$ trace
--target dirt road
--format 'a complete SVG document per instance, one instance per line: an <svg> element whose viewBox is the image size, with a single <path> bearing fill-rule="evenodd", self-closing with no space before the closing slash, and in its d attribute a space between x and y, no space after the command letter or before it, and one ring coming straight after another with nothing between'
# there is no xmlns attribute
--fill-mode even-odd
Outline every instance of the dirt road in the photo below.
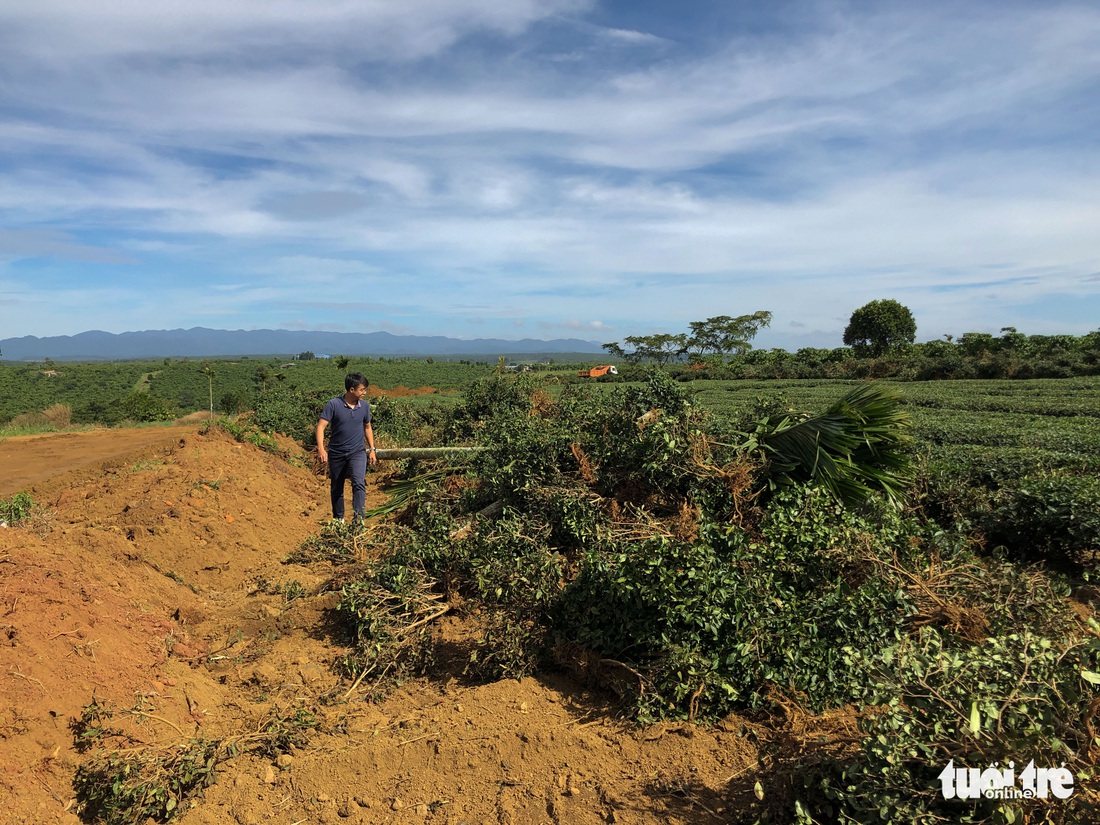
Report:
<svg viewBox="0 0 1100 825"><path fill-rule="evenodd" d="M77 471L97 466L111 459L151 446L171 443L184 435L195 431L195 425L122 429L108 429L11 437L0 441L0 497L7 497L38 483Z"/></svg>

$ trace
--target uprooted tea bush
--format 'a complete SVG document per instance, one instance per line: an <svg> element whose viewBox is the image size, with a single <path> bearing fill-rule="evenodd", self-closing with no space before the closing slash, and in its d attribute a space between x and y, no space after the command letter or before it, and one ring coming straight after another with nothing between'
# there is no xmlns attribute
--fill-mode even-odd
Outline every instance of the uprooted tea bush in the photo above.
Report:
<svg viewBox="0 0 1100 825"><path fill-rule="evenodd" d="M242 753L249 752L271 757L305 745L311 732L317 728L317 717L306 707L300 704L292 713L275 705L254 731L213 739L197 736L164 745L142 745L139 738L120 724L125 718L135 722L156 718L139 705L132 709L117 710L99 702L94 697L79 718L69 722L77 749L88 755L75 772L73 784L79 811L87 822L102 822L108 825L145 825L149 822L168 822L187 810L204 789L214 783L218 766ZM115 747L113 742L122 742L126 747Z"/></svg>
<svg viewBox="0 0 1100 825"><path fill-rule="evenodd" d="M864 559L919 530L888 507L876 505L861 514L843 507L828 493L806 485L771 490L766 510L753 503L763 489L766 458L747 455L724 429L690 404L680 387L659 372L645 382L597 398L582 391L553 402L529 382L496 380L476 388L454 412L453 432L468 434L486 449L474 455L463 482L420 488L402 518L406 525L381 552L417 562L442 588L507 619L489 622L477 650L477 673L485 663L500 663L495 673L528 673L554 644L580 645L637 676L624 695L640 718L709 717L761 702L764 684L779 684L819 707L864 696L868 680L841 667L838 650L845 645L867 652L896 637L906 615L914 611L900 583L883 579L883 569Z"/></svg>
<svg viewBox="0 0 1100 825"><path fill-rule="evenodd" d="M928 461L921 474L927 489L925 501L929 514L945 523L959 523L983 534L988 547L1022 563L1044 563L1064 571L1094 575L1100 560L1100 485L1090 459L1082 457L1078 462L1073 454L1022 448L954 447L949 455Z"/></svg>
<svg viewBox="0 0 1100 825"><path fill-rule="evenodd" d="M346 564L355 560L355 541L363 526L354 521L348 522L334 519L323 524L318 534L309 537L283 560L287 563L307 564L324 560L337 564Z"/></svg>
<svg viewBox="0 0 1100 825"><path fill-rule="evenodd" d="M779 701L815 711L847 705L861 710L864 738L844 752L775 754L794 779L750 814L778 821L939 821L940 801L928 792L941 764L917 770L917 763L957 753L962 757L1060 758L1080 768L1098 740L1091 733L1093 649L1080 644L1081 626L1063 603L1069 587L1047 574L979 556L977 538L903 509L905 422L888 391L864 385L817 417L769 413L753 422L716 421L692 405L674 381L652 373L645 382L596 395L570 388L556 402L527 380L497 379L475 388L440 431L484 448L465 465L416 486L394 522L361 538L360 550L375 559L354 586L346 585L342 609L357 629L362 668L394 669L412 631L423 644L431 607L413 605L389 566L416 571L418 600L428 592L480 614L481 636L472 647L467 672L482 679L524 675L553 664L620 695L626 712L641 720L664 718L712 719L733 710L766 716ZM998 807L967 808L974 821L1014 821ZM978 707L977 749L957 749L972 722L971 705ZM964 710L962 717L943 716L941 706ZM1051 711L1062 695L1071 709Z"/></svg>
<svg viewBox="0 0 1100 825"><path fill-rule="evenodd" d="M847 646L873 658L887 641L895 641L904 617L913 611L910 600L897 583L886 580L857 554L872 552L868 523L851 516L823 497L805 489L785 491L761 526L762 538L737 527L705 523L697 540L691 543L663 537L628 545L621 553L590 553L577 579L562 592L554 627L564 637L581 643L646 675L636 698L643 719L670 715L711 716L763 702L764 685L772 684L803 696L813 708L860 698L870 689L868 674L848 668L840 651ZM804 518L808 528L796 542L785 543L782 527L769 537L771 522Z"/></svg>
<svg viewBox="0 0 1100 825"><path fill-rule="evenodd" d="M415 560L406 558L390 559L367 565L357 576L343 585L336 613L344 618L353 631L357 645L357 654L346 661L347 669L359 684L367 675L373 674L371 685L399 682L404 677L421 673L432 659L428 623L446 611L446 605L440 608L440 595L432 591L434 583Z"/></svg>
<svg viewBox="0 0 1100 825"><path fill-rule="evenodd" d="M1027 822L1072 823L1094 821L1099 812L1094 782L1097 743L1091 720L1096 711L1100 641L1055 641L1026 629L960 648L936 628L927 628L891 651L895 663L888 669L862 659L855 651L845 653L850 667L861 669L871 666L878 679L874 699L883 704L859 723L863 737L857 757L844 761L802 753L774 767L762 800L744 813L743 821L888 823L892 825L950 822L1022 823ZM1011 769L1013 781L1005 793L958 799L961 789L950 776L953 799L945 798L940 772L950 766L956 769ZM1065 800L1048 793L1042 798L1023 798L1023 775L1029 763L1041 768L1067 767L1073 778L1073 793Z"/></svg>
<svg viewBox="0 0 1100 825"><path fill-rule="evenodd" d="M97 754L79 768L74 779L74 789L85 816L91 821L101 821L111 825L135 825L149 821L166 822L187 808L191 799L214 782L219 759L219 744L198 738L171 748L105 752Z"/></svg>

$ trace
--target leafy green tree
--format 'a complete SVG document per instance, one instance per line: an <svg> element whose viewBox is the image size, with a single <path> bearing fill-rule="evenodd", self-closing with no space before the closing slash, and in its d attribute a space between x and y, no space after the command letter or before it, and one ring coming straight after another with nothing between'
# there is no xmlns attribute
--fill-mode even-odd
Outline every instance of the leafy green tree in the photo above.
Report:
<svg viewBox="0 0 1100 825"><path fill-rule="evenodd" d="M1085 349L1084 344L1086 337L1078 338L1074 336L1063 334L1059 335L1033 335L1027 336L1028 354L1046 356L1057 354L1065 354Z"/></svg>
<svg viewBox="0 0 1100 825"><path fill-rule="evenodd" d="M610 357L620 360L628 361L631 360L618 342L609 342L601 345L601 348L606 350Z"/></svg>
<svg viewBox="0 0 1100 825"><path fill-rule="evenodd" d="M113 409L108 415L111 420L102 423L115 424L125 420L142 422L170 420L175 417L176 411L174 405L166 399L154 397L144 392L135 391L112 405Z"/></svg>
<svg viewBox="0 0 1100 825"><path fill-rule="evenodd" d="M262 391L266 391L268 382L274 377L274 372L268 365L262 365L257 367L254 373L254 379L260 386Z"/></svg>
<svg viewBox="0 0 1100 825"><path fill-rule="evenodd" d="M1001 336L999 340L999 347L1001 351L1009 351L1014 352L1019 355L1026 355L1028 347L1028 336L1022 333L1018 332L1017 328L1010 326L1001 328Z"/></svg>
<svg viewBox="0 0 1100 825"><path fill-rule="evenodd" d="M639 364L644 361L654 359L653 348L650 342L650 336L626 336L622 342L631 348L629 350L617 342L606 343L601 346L612 358L625 361L630 364Z"/></svg>
<svg viewBox="0 0 1100 825"><path fill-rule="evenodd" d="M297 359L301 361L311 361L315 360L315 353L312 351L304 351L298 354Z"/></svg>
<svg viewBox="0 0 1100 825"><path fill-rule="evenodd" d="M722 315L690 323L691 335L688 341L688 349L701 356L709 354L738 355L751 348L751 341L760 330L769 326L772 319L772 313L768 311L758 311L752 314L735 317Z"/></svg>
<svg viewBox="0 0 1100 825"><path fill-rule="evenodd" d="M219 401L219 410L227 416L238 415L250 407L250 400L246 393L236 390L223 393Z"/></svg>
<svg viewBox="0 0 1100 825"><path fill-rule="evenodd" d="M758 311L752 314L735 317L727 316L718 316L690 323L690 333L662 333L645 336L637 335L624 337L623 344L612 342L601 345L611 357L636 364L645 361L655 361L663 366L691 352L694 360L701 361L707 356L721 356L738 355L752 348L750 342L761 329L770 325L772 313L768 311Z"/></svg>
<svg viewBox="0 0 1100 825"><path fill-rule="evenodd" d="M687 336L683 334L661 333L647 336L627 336L623 341L633 347L632 357L634 361L650 360L655 361L663 366L681 356L686 352L687 344Z"/></svg>
<svg viewBox="0 0 1100 825"><path fill-rule="evenodd" d="M916 323L910 310L895 300L885 299L872 301L854 311L844 332L843 343L852 347L858 357L878 357L895 348L914 341L916 333Z"/></svg>
<svg viewBox="0 0 1100 825"><path fill-rule="evenodd" d="M978 358L985 354L989 354L996 350L996 340L990 333L968 332L959 337L956 345L967 357Z"/></svg>
<svg viewBox="0 0 1100 825"><path fill-rule="evenodd" d="M334 363L340 372L345 372L347 369L351 359L347 356L341 354L336 356L334 359Z"/></svg>

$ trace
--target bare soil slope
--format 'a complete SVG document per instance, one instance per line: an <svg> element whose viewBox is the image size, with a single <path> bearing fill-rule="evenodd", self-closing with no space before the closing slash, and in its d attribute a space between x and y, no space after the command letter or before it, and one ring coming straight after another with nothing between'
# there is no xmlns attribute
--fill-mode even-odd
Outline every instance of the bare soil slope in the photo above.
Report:
<svg viewBox="0 0 1100 825"><path fill-rule="evenodd" d="M194 431L194 426L169 428L161 427L108 430L17 436L0 441L0 497L7 497L34 484L50 479L68 478L70 473L98 467L102 462L148 446L163 443L172 436Z"/></svg>
<svg viewBox="0 0 1100 825"><path fill-rule="evenodd" d="M617 720L611 698L559 676L475 685L462 676L459 652L470 631L459 609L435 623L443 665L434 677L413 681L376 702L354 689L334 665L349 652L348 641L332 617L337 593L312 594L335 572L326 564L303 566L283 562L328 517L327 482L301 461L299 467L219 434L185 427L12 439L0 445L0 496L24 489L50 510L24 527L0 529L0 823L78 822L73 775L87 755L75 750L70 724L92 700L119 709L115 720L136 733L138 747L166 745L197 736L217 738L259 730L273 714L304 710L317 717L318 732L280 759L246 752L219 765L217 782L176 821L186 825L233 823L656 823L723 822L728 781L755 768L757 755L734 718L712 729L667 724L644 729ZM383 496L372 482L367 505Z"/></svg>

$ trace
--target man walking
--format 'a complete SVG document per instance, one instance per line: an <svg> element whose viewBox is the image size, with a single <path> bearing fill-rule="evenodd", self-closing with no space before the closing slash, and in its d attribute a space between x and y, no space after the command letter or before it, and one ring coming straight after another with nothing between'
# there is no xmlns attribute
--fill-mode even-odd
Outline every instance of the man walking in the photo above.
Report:
<svg viewBox="0 0 1100 825"><path fill-rule="evenodd" d="M320 459L328 468L331 484L332 517L342 521L345 513L344 491L345 481L350 479L353 492L353 520L358 521L363 518L365 509L365 475L367 462L373 465L377 462L369 404L366 399L368 380L358 372L345 376L345 394L327 401L317 424L315 436ZM324 431L331 421L332 429L327 451L324 442Z"/></svg>

